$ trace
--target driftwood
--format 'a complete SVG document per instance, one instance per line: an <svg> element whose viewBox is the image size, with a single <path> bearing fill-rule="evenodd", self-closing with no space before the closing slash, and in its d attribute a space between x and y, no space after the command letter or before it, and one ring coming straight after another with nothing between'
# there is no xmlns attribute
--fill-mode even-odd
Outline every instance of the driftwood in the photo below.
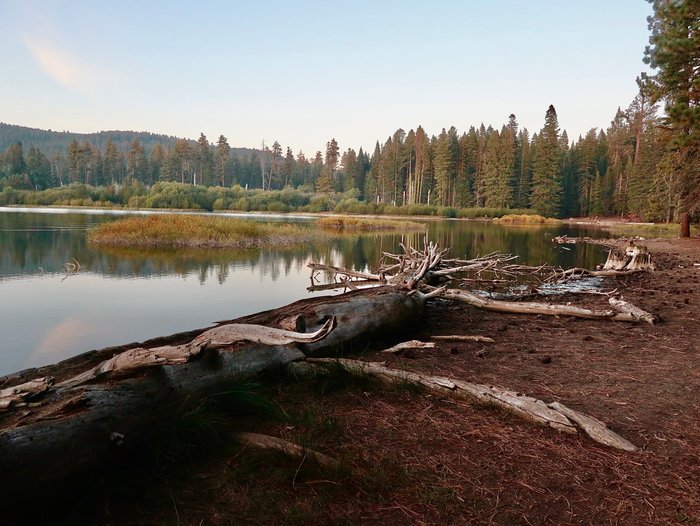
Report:
<svg viewBox="0 0 700 526"><path fill-rule="evenodd" d="M418 340L411 340L409 341L403 342L395 345L389 348L379 351L381 353L397 354L405 351L409 349L421 349L434 348L435 344L431 342L422 342Z"/></svg>
<svg viewBox="0 0 700 526"><path fill-rule="evenodd" d="M310 359L311 364L337 364L352 373L368 374L390 383L400 383L407 382L455 397L469 399L493 405L507 410L525 419L568 433L575 434L581 431L595 441L608 446L627 451L638 451L635 445L610 430L600 421L571 409L557 402L548 404L540 400L500 388L442 377L389 368L382 363L343 359Z"/></svg>
<svg viewBox="0 0 700 526"><path fill-rule="evenodd" d="M257 433L244 433L236 433L235 438L241 443L248 446L264 449L270 449L281 452L289 456L304 459L309 459L315 462L322 467L337 469L342 465L337 460L327 455L292 442L287 440Z"/></svg>
<svg viewBox="0 0 700 526"><path fill-rule="evenodd" d="M31 399L40 396L47 392L54 382L53 377L43 377L26 382L15 386L0 390L0 412L5 411L26 405Z"/></svg>
<svg viewBox="0 0 700 526"><path fill-rule="evenodd" d="M176 346L166 346L149 349L137 348L123 352L74 377L59 383L56 387L70 387L94 380L105 374L125 373L153 366L182 364L197 358L205 348L227 346L239 341L245 341L270 345L288 345L294 343L313 343L326 337L336 326L336 317L330 317L319 330L313 333L304 333L252 324L226 324L206 331L187 344Z"/></svg>
<svg viewBox="0 0 700 526"><path fill-rule="evenodd" d="M643 321L649 323L654 323L654 316L626 302L609 298L612 309L604 310L594 310L568 305L564 305L535 302L522 302L493 300L463 290L447 289L442 292L442 296L446 298L464 302L479 308L498 312L528 314L536 314L556 316L570 316L591 319L605 319L614 321L633 322Z"/></svg>
<svg viewBox="0 0 700 526"><path fill-rule="evenodd" d="M434 340L453 341L470 341L488 343L493 343L496 341L494 339L489 337L477 335L438 335L430 337Z"/></svg>

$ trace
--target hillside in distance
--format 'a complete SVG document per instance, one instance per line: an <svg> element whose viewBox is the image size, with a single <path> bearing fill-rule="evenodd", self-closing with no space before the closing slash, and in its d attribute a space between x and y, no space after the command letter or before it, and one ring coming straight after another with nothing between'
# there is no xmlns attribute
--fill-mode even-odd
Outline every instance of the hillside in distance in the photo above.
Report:
<svg viewBox="0 0 700 526"><path fill-rule="evenodd" d="M87 142L100 151L104 151L110 138L119 151L127 151L132 143L137 139L148 155L155 144L160 144L169 149L174 147L178 137L146 132L124 131L103 131L91 133L76 133L65 131L44 130L17 125L8 124L0 122L0 152L4 152L10 145L21 142L26 152L32 145L48 156L55 153L65 153L73 140L81 144ZM252 149L231 147L231 152L233 156L241 157L250 155L253 151ZM209 143L215 143L218 137L208 137ZM195 143L196 139L189 138L190 142Z"/></svg>

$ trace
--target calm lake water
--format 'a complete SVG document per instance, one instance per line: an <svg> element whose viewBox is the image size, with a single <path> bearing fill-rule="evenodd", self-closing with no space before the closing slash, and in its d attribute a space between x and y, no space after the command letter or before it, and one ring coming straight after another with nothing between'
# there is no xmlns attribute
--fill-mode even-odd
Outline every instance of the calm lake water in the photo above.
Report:
<svg viewBox="0 0 700 526"><path fill-rule="evenodd" d="M313 261L361 270L375 269L383 251L398 252L400 242L421 246L423 234L376 234L348 236L294 248L268 248L260 250L188 250L173 251L94 248L86 243L85 232L97 224L118 219L125 213L49 209L0 209L0 375L31 367L49 364L92 349L121 344L206 326L217 320L227 319L281 306L309 296L310 272L306 263ZM587 245L564 247L550 243L552 236L567 233L596 236L592 230L573 230L568 226L510 227L490 223L438 220L429 222L429 236L443 247L451 247L451 257L471 257L496 251L520 255L519 262L532 264L551 263L565 267L580 266L591 268L605 259L598 247ZM301 216L274 217L249 215L250 220L293 221L311 225L313 219ZM66 276L65 263L77 260L82 268L75 274Z"/></svg>

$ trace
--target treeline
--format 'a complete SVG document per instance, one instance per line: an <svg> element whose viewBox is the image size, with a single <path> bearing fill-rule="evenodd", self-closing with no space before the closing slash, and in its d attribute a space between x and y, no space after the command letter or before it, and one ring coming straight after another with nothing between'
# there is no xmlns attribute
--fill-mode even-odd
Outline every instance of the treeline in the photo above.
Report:
<svg viewBox="0 0 700 526"><path fill-rule="evenodd" d="M125 206L249 210L268 210L260 193L243 195L241 191L289 189L286 195L307 196L287 202L276 196L267 200L278 203L276 212L303 209L371 212L377 209L410 207L414 212L437 213L437 209L529 209L551 217L613 214L659 221L673 220L680 192L675 153L666 147L667 139L657 120L657 110L643 90L625 111L619 110L606 130L593 129L573 142L560 130L554 106L546 110L544 126L531 136L527 129L520 129L513 114L499 130L490 126L471 127L461 134L454 126L430 137L421 126L406 132L400 128L370 153L350 148L341 153L335 138L328 142L324 156L320 150L310 159L276 143L242 156L232 155L232 150L223 134L213 145L203 133L197 142L177 138L170 148L156 142L148 152L137 138L123 151L109 138L103 150L87 142L71 141L66 151L48 156L33 144L26 152L22 141L10 145L0 157L0 188L26 191L5 194L0 201L30 204L112 203ZM32 197L31 192L50 188L60 189ZM75 192L64 187L76 184L83 185ZM310 206L313 194L317 191L315 206Z"/></svg>
<svg viewBox="0 0 700 526"><path fill-rule="evenodd" d="M64 131L45 130L3 123L0 122L0 152L4 150L13 144L20 142L27 146L33 145L50 157L57 152L65 152L71 142L88 143L103 151L110 140L115 144L118 149L126 151L131 143L137 139L148 153L157 144L161 144L167 147L172 147L178 138L171 136L147 132L125 131L104 131L92 133L79 133Z"/></svg>

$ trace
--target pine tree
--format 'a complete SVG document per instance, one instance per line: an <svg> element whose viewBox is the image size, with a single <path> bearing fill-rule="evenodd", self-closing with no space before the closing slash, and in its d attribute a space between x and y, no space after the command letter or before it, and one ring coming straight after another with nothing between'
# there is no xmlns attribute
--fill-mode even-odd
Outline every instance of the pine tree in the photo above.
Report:
<svg viewBox="0 0 700 526"><path fill-rule="evenodd" d="M457 132L453 126L448 132L443 128L438 138L434 143L434 170L437 204L444 206L454 206L454 195L457 160L459 146Z"/></svg>
<svg viewBox="0 0 700 526"><path fill-rule="evenodd" d="M380 201L379 188L379 166L381 158L381 149L378 141L376 141L374 151L370 161L370 165L365 182L365 192L364 190L365 200Z"/></svg>
<svg viewBox="0 0 700 526"><path fill-rule="evenodd" d="M532 170L532 150L528 129L524 129L519 133L518 142L520 149L520 161L519 176L515 192L514 202L517 208L524 208L528 207L531 182Z"/></svg>
<svg viewBox="0 0 700 526"><path fill-rule="evenodd" d="M216 161L217 179L222 187L226 187L226 177L228 164L230 160L230 153L231 149L226 137L222 135L220 135L217 142L216 151Z"/></svg>
<svg viewBox="0 0 700 526"><path fill-rule="evenodd" d="M37 148L32 146L27 154L26 163L26 171L29 176L33 188L38 189L43 189L48 188L51 184L50 175L51 177L51 164L47 157Z"/></svg>
<svg viewBox="0 0 700 526"><path fill-rule="evenodd" d="M359 177L358 171L359 165L358 167L357 155L353 149L351 147L343 154L341 162L343 171L342 184L341 191L346 192L357 188L357 181Z"/></svg>
<svg viewBox="0 0 700 526"><path fill-rule="evenodd" d="M103 171L105 180L110 184L117 184L121 182L118 178L120 172L118 164L119 160L119 154L115 144L110 137L106 146L104 158L104 166Z"/></svg>
<svg viewBox="0 0 700 526"><path fill-rule="evenodd" d="M330 193L333 191L334 181L334 175L338 165L339 155L339 148L336 140L334 138L326 144L326 151L325 162L322 167L321 171L316 184L317 191L323 193Z"/></svg>
<svg viewBox="0 0 700 526"><path fill-rule="evenodd" d="M559 131L557 115L554 106L550 105L545 115L545 123L538 137L537 149L534 164L530 202L531 207L547 217L558 217L561 211L562 185L560 170L560 162L561 146L559 140Z"/></svg>
<svg viewBox="0 0 700 526"><path fill-rule="evenodd" d="M8 176L24 174L26 169L26 165L23 150L22 142L17 142L17 143L10 145L5 152L4 157L4 162L5 168L4 170Z"/></svg>
<svg viewBox="0 0 700 526"><path fill-rule="evenodd" d="M688 215L700 209L700 7L697 0L649 0L655 13L648 18L651 35L649 39L650 45L646 47L644 61L658 72L647 81L654 100L665 99L666 123L671 132L670 147L678 154L668 157L665 171L676 168L680 171L673 179L677 181L681 194L681 236L686 237L690 235Z"/></svg>
<svg viewBox="0 0 700 526"><path fill-rule="evenodd" d="M148 175L148 163L144 148L143 148L138 140L134 140L130 147L127 158L127 172L132 181L139 181L148 183L145 179Z"/></svg>
<svg viewBox="0 0 700 526"><path fill-rule="evenodd" d="M209 142L204 133L200 133L200 136L197 142L197 152L196 156L197 162L198 172L192 182L207 185L211 185L213 181L213 158Z"/></svg>
<svg viewBox="0 0 700 526"><path fill-rule="evenodd" d="M291 148L287 146L284 162L283 174L284 176L284 186L285 188L289 186L294 174L296 166L296 162Z"/></svg>

